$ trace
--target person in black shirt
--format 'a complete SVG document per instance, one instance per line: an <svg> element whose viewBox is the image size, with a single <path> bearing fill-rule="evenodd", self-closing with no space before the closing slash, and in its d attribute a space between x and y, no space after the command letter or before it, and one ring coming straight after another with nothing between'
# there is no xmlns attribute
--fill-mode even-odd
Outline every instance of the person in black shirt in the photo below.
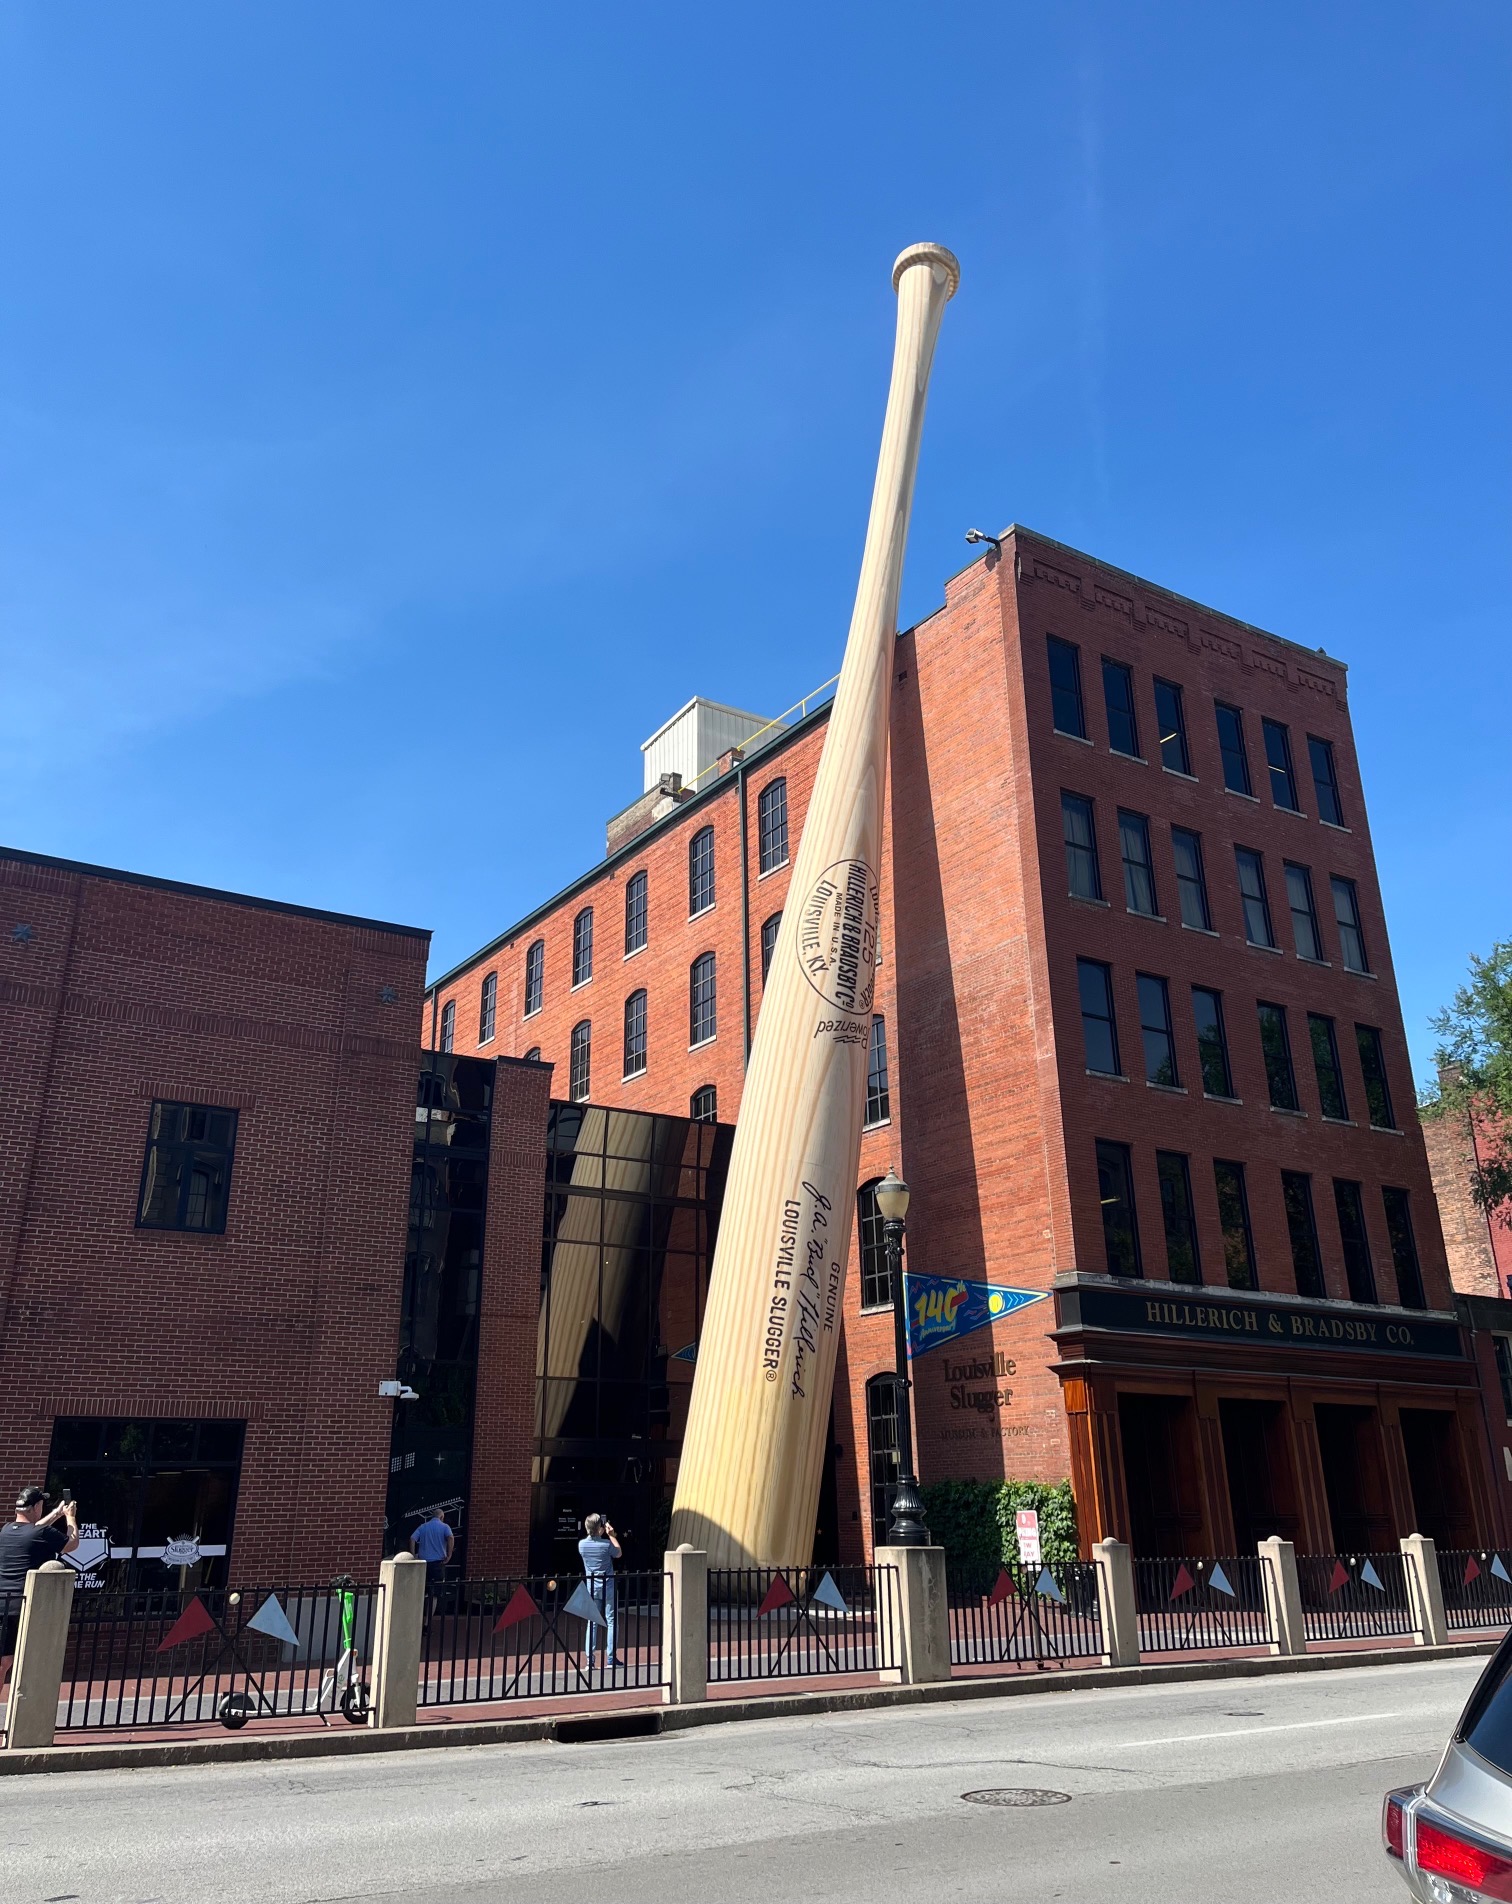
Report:
<svg viewBox="0 0 1512 1904"><path fill-rule="evenodd" d="M19 1617L27 1573L77 1548L79 1535L75 1502L67 1498L50 1512L45 1512L46 1497L41 1487L27 1486L18 1494L14 1521L0 1527L0 1654L10 1652L15 1620ZM66 1521L66 1529L57 1524Z"/></svg>

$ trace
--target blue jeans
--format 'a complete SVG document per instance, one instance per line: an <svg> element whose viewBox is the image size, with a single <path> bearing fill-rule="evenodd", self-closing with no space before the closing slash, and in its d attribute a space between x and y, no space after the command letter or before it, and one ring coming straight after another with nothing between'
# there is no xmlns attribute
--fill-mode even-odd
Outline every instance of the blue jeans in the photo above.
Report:
<svg viewBox="0 0 1512 1904"><path fill-rule="evenodd" d="M613 1577L589 1576L587 1584L591 1597L604 1615L607 1625L603 1629L593 1622L587 1623L586 1650L588 1661L591 1666L602 1644L608 1666L617 1664L616 1643L616 1591Z"/></svg>

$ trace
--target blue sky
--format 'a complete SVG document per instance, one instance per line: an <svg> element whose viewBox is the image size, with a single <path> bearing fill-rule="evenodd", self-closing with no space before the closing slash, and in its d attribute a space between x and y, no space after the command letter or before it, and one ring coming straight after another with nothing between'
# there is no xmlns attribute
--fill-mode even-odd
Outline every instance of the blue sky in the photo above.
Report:
<svg viewBox="0 0 1512 1904"><path fill-rule="evenodd" d="M892 337L891 259L906 241L940 238L964 264L937 361L905 587L905 620L927 614L966 555L963 528L1020 521L1350 663L1355 721L1410 1038L1426 1062L1425 1019L1461 979L1468 954L1510 934L1512 427L1506 328L1512 261L1512 17L1501 4L933 6L770 4L763 8L346 4L7 3L0 39L0 840L31 849L432 927L439 971L602 855L604 819L640 791L639 742L693 692L775 713L834 672L850 610Z"/></svg>

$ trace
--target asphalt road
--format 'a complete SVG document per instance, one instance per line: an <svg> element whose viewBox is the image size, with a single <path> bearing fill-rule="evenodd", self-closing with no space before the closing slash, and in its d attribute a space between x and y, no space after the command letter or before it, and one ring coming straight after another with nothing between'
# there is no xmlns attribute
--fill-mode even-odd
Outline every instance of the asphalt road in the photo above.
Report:
<svg viewBox="0 0 1512 1904"><path fill-rule="evenodd" d="M1428 1774L1482 1663L1474 1660L987 1701L912 1710L725 1725L618 1744L460 1749L271 1765L0 1779L0 1904L336 1904L337 1900L402 1898L409 1904L783 1904L794 1899L989 1903L1106 1898L1136 1904L1277 1904L1294 1896L1340 1904L1407 1897L1377 1848L1379 1802L1384 1789ZM1041 1789L1069 1795L1069 1801L1035 1808L981 1806L961 1796L980 1788Z"/></svg>

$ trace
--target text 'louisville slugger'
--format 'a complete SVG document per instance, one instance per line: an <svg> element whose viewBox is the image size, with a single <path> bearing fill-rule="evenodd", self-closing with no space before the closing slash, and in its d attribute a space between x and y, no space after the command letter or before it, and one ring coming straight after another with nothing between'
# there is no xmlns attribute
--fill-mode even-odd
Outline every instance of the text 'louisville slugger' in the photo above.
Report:
<svg viewBox="0 0 1512 1904"><path fill-rule="evenodd" d="M930 368L943 310L959 284L958 262L942 247L921 243L901 253L892 276L898 300L894 363L858 590L833 707L768 977L739 1113L676 1490L670 1540L706 1550L713 1567L804 1564L810 1558L825 1449L858 1170L877 953L880 859L893 661L900 584Z"/></svg>

